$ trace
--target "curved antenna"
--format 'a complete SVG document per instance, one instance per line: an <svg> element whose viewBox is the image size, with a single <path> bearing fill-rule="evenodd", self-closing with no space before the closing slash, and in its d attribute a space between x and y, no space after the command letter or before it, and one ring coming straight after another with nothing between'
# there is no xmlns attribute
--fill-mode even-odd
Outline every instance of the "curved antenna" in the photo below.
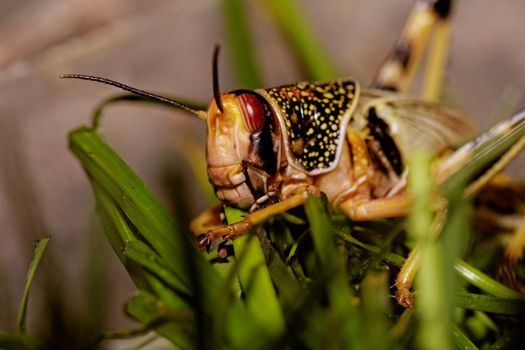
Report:
<svg viewBox="0 0 525 350"><path fill-rule="evenodd" d="M220 89L219 90L218 68L218 57L220 50L220 45L216 45L214 50L213 59L213 68L212 72L213 76L213 91L214 99L219 110L222 114L224 111L224 107L222 103Z"/></svg>
<svg viewBox="0 0 525 350"><path fill-rule="evenodd" d="M60 76L60 78L67 79L78 79L91 81L98 82L116 87L134 94L148 98L154 100L160 101L174 106L182 109L195 115L201 119L206 120L207 115L205 111L197 110L183 104L172 99L142 90L138 89L122 83L109 79L96 76L80 74L65 74Z"/></svg>

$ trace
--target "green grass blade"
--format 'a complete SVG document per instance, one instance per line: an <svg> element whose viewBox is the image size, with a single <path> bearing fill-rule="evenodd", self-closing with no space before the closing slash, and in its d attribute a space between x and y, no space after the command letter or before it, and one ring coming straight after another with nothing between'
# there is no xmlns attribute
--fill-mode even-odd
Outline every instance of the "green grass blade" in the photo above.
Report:
<svg viewBox="0 0 525 350"><path fill-rule="evenodd" d="M211 313L215 299L215 292L219 283L218 275L199 253L190 238L181 232L174 219L167 210L128 166L122 160L114 151L105 144L97 133L88 128L80 128L70 133L70 148L80 161L91 179L102 187L115 202L125 215L127 219L140 233L142 238L155 250L178 279L185 289L191 291L190 295L201 302L204 309Z"/></svg>
<svg viewBox="0 0 525 350"><path fill-rule="evenodd" d="M147 329L154 330L169 340L182 349L192 349L197 348L198 341L197 329L193 326L195 325L194 316L190 309L185 309L175 310L167 306L161 299L157 299L152 295L141 290L133 295L126 305L126 312L132 317L145 325Z"/></svg>
<svg viewBox="0 0 525 350"><path fill-rule="evenodd" d="M176 277L165 265L156 253L148 246L144 243L136 240L126 242L124 250L124 255L144 268L162 281L172 290L177 291L181 286L178 279ZM183 295L188 291L179 291L179 295Z"/></svg>
<svg viewBox="0 0 525 350"><path fill-rule="evenodd" d="M525 299L501 298L488 295L475 294L471 293L457 293L454 297L454 305L462 308L507 315L518 315L525 310Z"/></svg>
<svg viewBox="0 0 525 350"><path fill-rule="evenodd" d="M365 343L368 348L373 349L390 349L392 346L392 339L390 338L389 325L386 315L390 313L388 301L388 274L384 272L371 271L365 278L362 283L362 296L363 322L365 331L363 335L366 339Z"/></svg>
<svg viewBox="0 0 525 350"><path fill-rule="evenodd" d="M302 10L295 0L262 0L262 2L270 11L273 17L291 46L295 50L297 59L299 60L306 74L308 79L319 81L338 78L338 74L331 64L320 44L315 38L315 34L310 27L306 18Z"/></svg>
<svg viewBox="0 0 525 350"><path fill-rule="evenodd" d="M247 19L247 12L245 8L245 0L222 0L221 4L226 30L226 37L232 54L233 66L236 73L238 82L241 88L251 89L263 87L264 85L258 69L252 44L253 40L250 34L250 30Z"/></svg>
<svg viewBox="0 0 525 350"><path fill-rule="evenodd" d="M452 349L451 328L451 306L446 297L446 288L449 288L445 266L445 251L442 241L436 241L432 234L432 225L433 215L431 211L431 199L434 187L430 170L431 157L428 153L420 152L414 152L409 159L410 174L409 179L409 188L410 194L413 199L412 208L408 221L408 232L413 239L417 240L421 258L420 267L416 276L415 283L418 292L417 301L418 308L417 310L420 320L417 336L417 342L422 349Z"/></svg>
<svg viewBox="0 0 525 350"><path fill-rule="evenodd" d="M49 236L43 238L36 241L35 249L34 253L33 258L30 264L26 280L26 284L24 290L17 318L17 330L21 333L25 333L26 329L26 324L27 306L30 288L39 265L47 246L49 242L50 238Z"/></svg>
<svg viewBox="0 0 525 350"><path fill-rule="evenodd" d="M112 248L127 271L134 283L141 289L149 290L150 286L142 268L131 262L123 253L124 243L136 239L135 234L124 214L118 207L106 191L94 182L92 182L92 185L96 200L96 210L106 236Z"/></svg>
<svg viewBox="0 0 525 350"><path fill-rule="evenodd" d="M137 230L133 227L122 211L112 199L96 182L92 181L92 184L95 195L97 206L97 212L102 223L109 241L133 280L140 289L151 292L161 298L165 303L174 308L187 307L187 300L189 299L190 291L186 289L179 279L172 279L172 286L168 287L159 277L132 259L128 258L124 253L125 247L133 242L140 243ZM156 255L151 248L150 249L151 254Z"/></svg>
<svg viewBox="0 0 525 350"><path fill-rule="evenodd" d="M268 265L268 269L270 273L273 282L278 291L278 295L284 314L294 309L294 306L298 305L301 301L300 297L304 292L301 288L299 283L294 275L290 271L290 270L277 254L274 254L271 258L271 260Z"/></svg>
<svg viewBox="0 0 525 350"><path fill-rule="evenodd" d="M476 350L478 349L470 339L464 334L462 330L457 327L458 326L453 325L452 335L452 339L454 343L456 349L469 350Z"/></svg>
<svg viewBox="0 0 525 350"><path fill-rule="evenodd" d="M523 295L511 289L491 278L482 272L471 265L465 262L460 260L456 264L455 268L458 273L469 282L473 285L479 288L485 292L496 297L505 298L522 299Z"/></svg>
<svg viewBox="0 0 525 350"><path fill-rule="evenodd" d="M376 246L362 242L350 235L344 232L337 232L337 235L345 242L359 247L372 254L377 255L386 263L392 266L399 267L403 266L406 259L403 256L387 251L385 253L381 247Z"/></svg>
<svg viewBox="0 0 525 350"><path fill-rule="evenodd" d="M25 334L17 333L8 333L0 332L0 349L13 350L42 350L49 349L48 345L36 339Z"/></svg>
<svg viewBox="0 0 525 350"><path fill-rule="evenodd" d="M330 308L329 316L331 320L329 324L332 337L325 340L335 342L334 346L345 348L359 348L363 345L360 342L358 319L359 315L356 309L351 303L352 297L352 293L348 285L342 264L341 257L335 246L335 234L327 214L324 211L320 200L310 195L305 204L305 211L310 225L313 242L318 259L321 278L327 278L325 287Z"/></svg>
<svg viewBox="0 0 525 350"><path fill-rule="evenodd" d="M277 337L283 334L285 330L285 326L284 317L268 270L263 252L259 241L255 235L249 235L248 236L240 237L233 241L235 253L239 260L237 265L239 279L243 290L245 294L246 306L254 319L267 332L270 337ZM226 220L231 224L242 220L246 213L240 210L230 208L226 208Z"/></svg>

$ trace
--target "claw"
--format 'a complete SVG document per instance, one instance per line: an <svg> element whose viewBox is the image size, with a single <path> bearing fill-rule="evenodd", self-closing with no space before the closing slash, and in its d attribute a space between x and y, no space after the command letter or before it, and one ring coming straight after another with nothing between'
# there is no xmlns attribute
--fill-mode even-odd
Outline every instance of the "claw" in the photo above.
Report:
<svg viewBox="0 0 525 350"><path fill-rule="evenodd" d="M408 288L399 288L396 293L396 299L400 305L404 307L405 308L413 308L414 306L414 297Z"/></svg>
<svg viewBox="0 0 525 350"><path fill-rule="evenodd" d="M199 248L208 248L211 243L211 241L208 236L208 235L204 233L199 235L196 238L197 244Z"/></svg>
<svg viewBox="0 0 525 350"><path fill-rule="evenodd" d="M248 232L251 228L251 224L247 222L242 221L237 223L229 225L225 225L218 227L213 228L204 233L197 236L196 239L198 247L201 248L208 247L212 242L220 239L227 240L233 239Z"/></svg>

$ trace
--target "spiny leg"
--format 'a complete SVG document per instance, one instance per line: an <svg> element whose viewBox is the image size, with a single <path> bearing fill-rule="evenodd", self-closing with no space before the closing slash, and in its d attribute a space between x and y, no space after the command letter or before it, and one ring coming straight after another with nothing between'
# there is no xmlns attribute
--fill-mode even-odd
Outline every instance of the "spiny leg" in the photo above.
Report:
<svg viewBox="0 0 525 350"><path fill-rule="evenodd" d="M410 290L413 284L421 259L420 251L421 251L420 245L417 245L410 253L397 276L396 277L395 286L397 290L396 293L396 299L400 305L406 308L412 308L414 305L414 299ZM430 237L431 240L435 240L439 236L446 221L447 212L445 200L442 199L438 201L440 208L437 212L431 228Z"/></svg>
<svg viewBox="0 0 525 350"><path fill-rule="evenodd" d="M396 43L394 49L380 68L372 84L373 88L402 92L408 92L411 88L414 75L418 67L432 31L437 23L436 48L432 49L432 54L437 56L429 61L431 73L426 80L428 86L426 94L432 97L439 95L439 88L437 84L441 85L441 74L446 60L448 36L448 21L452 0L417 0L401 34Z"/></svg>
<svg viewBox="0 0 525 350"><path fill-rule="evenodd" d="M205 247L213 241L220 239L231 239L248 233L254 226L262 223L271 217L285 212L293 208L298 207L304 204L309 193L306 189L304 191L289 198L249 214L240 222L229 225L225 225L209 229L207 232L197 236L197 242L200 247Z"/></svg>

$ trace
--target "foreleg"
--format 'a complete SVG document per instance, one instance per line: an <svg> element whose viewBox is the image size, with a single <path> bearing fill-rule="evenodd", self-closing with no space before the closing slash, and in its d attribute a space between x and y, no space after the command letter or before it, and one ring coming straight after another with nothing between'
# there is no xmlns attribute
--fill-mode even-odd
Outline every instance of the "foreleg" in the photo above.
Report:
<svg viewBox="0 0 525 350"><path fill-rule="evenodd" d="M232 239L245 234L249 232L254 226L262 223L272 216L283 213L293 208L303 205L307 198L309 192L305 188L305 190L291 197L254 212L249 214L240 222L228 225L224 225L210 229L197 237L197 242L200 247L205 247L213 241L220 239Z"/></svg>

